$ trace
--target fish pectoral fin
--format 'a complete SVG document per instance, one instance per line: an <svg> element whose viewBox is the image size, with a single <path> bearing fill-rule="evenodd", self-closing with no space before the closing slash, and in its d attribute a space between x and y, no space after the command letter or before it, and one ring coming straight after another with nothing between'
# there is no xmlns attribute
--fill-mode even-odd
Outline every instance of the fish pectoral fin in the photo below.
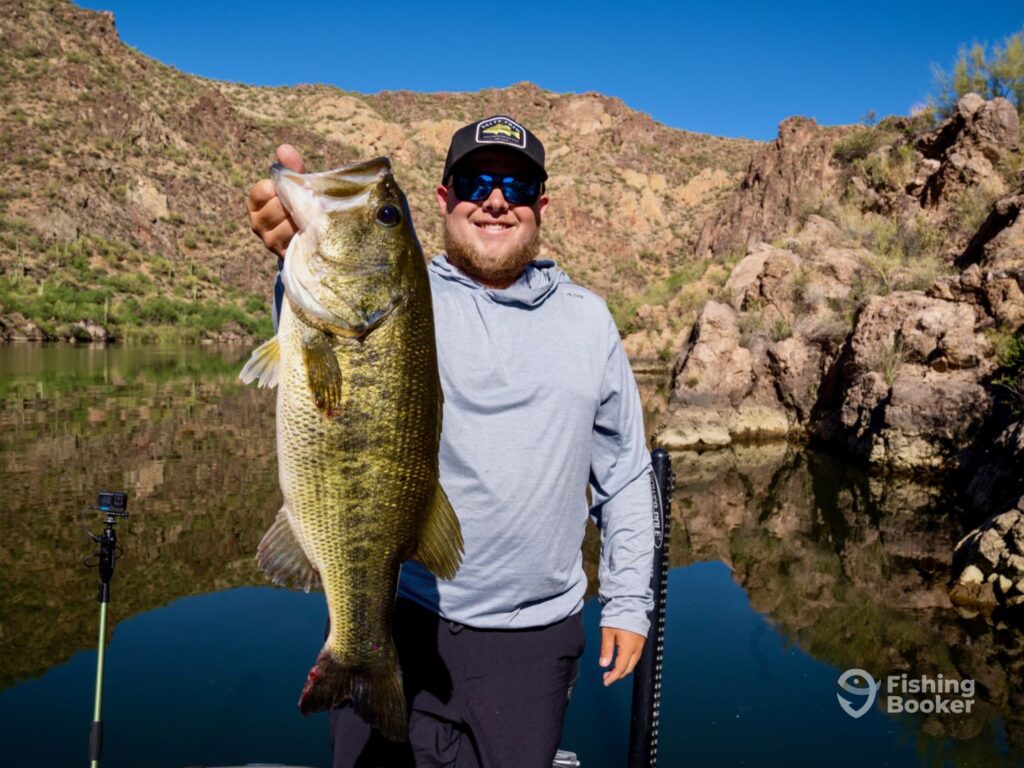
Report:
<svg viewBox="0 0 1024 768"><path fill-rule="evenodd" d="M447 580L453 579L461 563L464 545L460 524L441 484L437 482L435 494L422 529L418 548L414 558L439 578Z"/></svg>
<svg viewBox="0 0 1024 768"><path fill-rule="evenodd" d="M287 506L282 506L275 520L258 545L256 560L259 566L270 580L281 586L301 589L308 593L312 589L322 589L320 576L296 538L289 520Z"/></svg>
<svg viewBox="0 0 1024 768"><path fill-rule="evenodd" d="M336 354L327 336L321 332L311 332L302 339L302 351L307 374L308 385L319 410L327 416L335 415L341 410L342 394L342 375Z"/></svg>
<svg viewBox="0 0 1024 768"><path fill-rule="evenodd" d="M244 384L248 384L255 380L259 381L258 387L275 387L279 381L280 369L280 349L277 336L274 336L256 348L238 376Z"/></svg>

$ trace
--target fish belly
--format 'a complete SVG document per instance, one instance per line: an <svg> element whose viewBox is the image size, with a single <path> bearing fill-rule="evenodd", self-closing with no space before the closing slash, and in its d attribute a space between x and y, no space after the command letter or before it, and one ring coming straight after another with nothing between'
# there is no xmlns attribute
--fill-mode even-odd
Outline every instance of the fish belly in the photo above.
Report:
<svg viewBox="0 0 1024 768"><path fill-rule="evenodd" d="M342 392L341 409L326 415L318 408L309 391L301 349L303 338L311 330L287 309L281 316L282 378L279 386L277 419L280 483L295 536L321 577L332 625L325 647L342 665L355 666L382 663L393 653L390 636L392 610L400 564L415 554L426 514L437 485L437 456L440 416L440 394L431 325L416 322L415 311L398 313L363 340L346 339L337 343ZM422 339L424 327L432 334Z"/></svg>

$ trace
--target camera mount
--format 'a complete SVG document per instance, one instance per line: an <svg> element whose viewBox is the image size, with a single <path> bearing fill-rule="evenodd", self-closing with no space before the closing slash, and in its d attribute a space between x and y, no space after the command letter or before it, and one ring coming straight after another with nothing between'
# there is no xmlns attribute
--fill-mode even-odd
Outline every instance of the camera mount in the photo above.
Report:
<svg viewBox="0 0 1024 768"><path fill-rule="evenodd" d="M101 534L95 535L83 527L88 536L99 546L99 550L91 554L84 562L87 567L99 567L100 581L97 599L100 605L96 682L93 719L90 730L90 768L98 768L102 750L103 733L101 711L105 650L107 609L110 598L110 585L116 560L123 556L123 550L118 546L115 526L119 519L127 519L127 493L103 491L98 494L97 504L82 512L100 512L104 514L104 528Z"/></svg>

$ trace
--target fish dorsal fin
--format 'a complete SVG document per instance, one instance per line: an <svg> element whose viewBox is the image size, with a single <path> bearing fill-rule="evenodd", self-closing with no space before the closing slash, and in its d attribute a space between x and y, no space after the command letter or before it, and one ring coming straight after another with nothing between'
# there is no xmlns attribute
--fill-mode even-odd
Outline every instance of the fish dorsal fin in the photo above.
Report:
<svg viewBox="0 0 1024 768"><path fill-rule="evenodd" d="M257 551L257 563L269 579L275 583L282 586L301 589L308 593L312 589L322 589L320 576L296 538L289 519L287 506L283 506L279 511L277 517L260 542Z"/></svg>
<svg viewBox="0 0 1024 768"><path fill-rule="evenodd" d="M259 388L268 387L274 388L279 381L280 371L280 349L277 336L276 335L255 349L239 375L240 380L246 385L257 379Z"/></svg>
<svg viewBox="0 0 1024 768"><path fill-rule="evenodd" d="M435 487L435 493L421 533L419 546L414 558L421 563L440 579L450 580L454 578L462 560L464 545L460 524L441 484L438 482Z"/></svg>

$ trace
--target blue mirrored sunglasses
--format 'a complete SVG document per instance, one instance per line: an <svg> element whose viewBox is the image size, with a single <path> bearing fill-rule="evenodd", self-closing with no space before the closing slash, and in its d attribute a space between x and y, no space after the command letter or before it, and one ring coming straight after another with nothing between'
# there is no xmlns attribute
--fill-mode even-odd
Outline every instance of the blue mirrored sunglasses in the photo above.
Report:
<svg viewBox="0 0 1024 768"><path fill-rule="evenodd" d="M497 176L483 173L473 174L465 174L455 173L453 179L453 186L456 197L462 201L480 202L487 199L495 188L500 188L505 199L510 205L533 205L540 194L541 182L534 179L522 179L515 176Z"/></svg>

